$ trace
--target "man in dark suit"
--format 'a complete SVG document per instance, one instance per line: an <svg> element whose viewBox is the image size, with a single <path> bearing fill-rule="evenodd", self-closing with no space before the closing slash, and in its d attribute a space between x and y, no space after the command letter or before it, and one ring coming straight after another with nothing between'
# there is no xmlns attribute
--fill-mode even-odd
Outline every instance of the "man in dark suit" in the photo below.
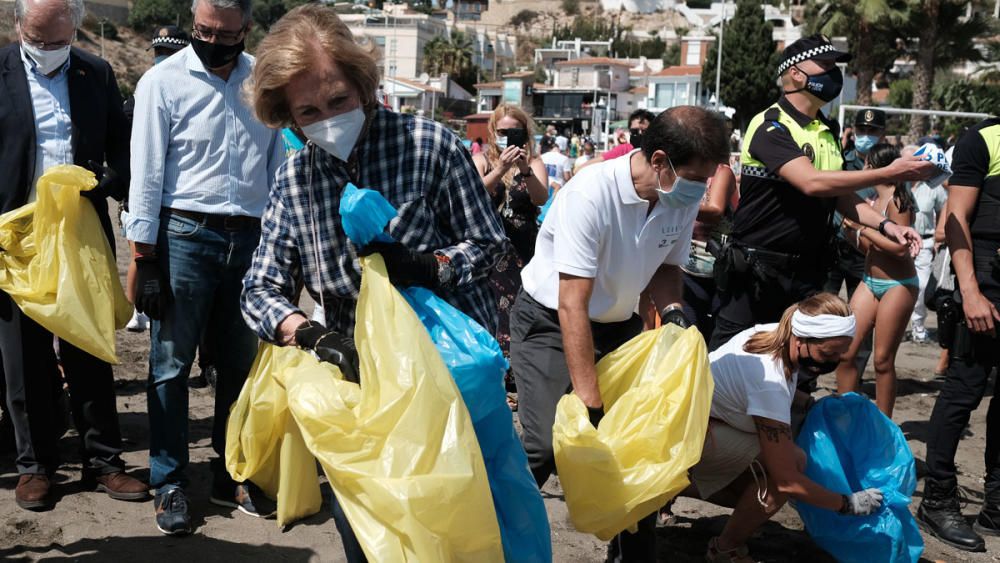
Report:
<svg viewBox="0 0 1000 563"><path fill-rule="evenodd" d="M101 182L88 195L114 248L113 235L106 197L123 198L128 190L129 138L115 76L108 62L70 46L83 17L83 0L15 0L15 19L19 42L0 49L0 167L5 177L0 186L0 212L10 211L34 200L36 180L51 166L72 163L93 169ZM0 355L6 380L7 404L16 431L18 479L15 502L26 510L45 510L53 505L50 478L58 467L59 411L53 397L58 395L60 360L68 387L74 423L81 439L84 480L119 500L147 500L149 487L124 473L111 366L60 340L58 360L53 347L53 335L23 314L6 293L0 292Z"/></svg>

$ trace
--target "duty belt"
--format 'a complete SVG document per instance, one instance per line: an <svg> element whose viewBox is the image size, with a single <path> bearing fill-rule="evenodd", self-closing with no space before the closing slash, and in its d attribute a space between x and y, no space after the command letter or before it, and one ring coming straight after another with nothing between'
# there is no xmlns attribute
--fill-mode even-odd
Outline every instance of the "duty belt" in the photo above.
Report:
<svg viewBox="0 0 1000 563"><path fill-rule="evenodd" d="M749 261L756 260L766 265L778 268L792 268L800 263L801 254L790 254L750 247L738 242L733 245L745 254Z"/></svg>

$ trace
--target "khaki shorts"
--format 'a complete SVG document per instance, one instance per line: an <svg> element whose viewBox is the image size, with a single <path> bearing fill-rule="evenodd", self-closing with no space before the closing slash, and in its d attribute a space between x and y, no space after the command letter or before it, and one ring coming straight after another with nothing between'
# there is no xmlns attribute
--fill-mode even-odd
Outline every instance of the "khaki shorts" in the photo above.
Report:
<svg viewBox="0 0 1000 563"><path fill-rule="evenodd" d="M733 482L748 469L752 461L757 458L760 452L759 436L754 433L748 433L734 428L718 420L711 419L700 461L689 470L690 481L695 485L701 498L707 499Z"/></svg>

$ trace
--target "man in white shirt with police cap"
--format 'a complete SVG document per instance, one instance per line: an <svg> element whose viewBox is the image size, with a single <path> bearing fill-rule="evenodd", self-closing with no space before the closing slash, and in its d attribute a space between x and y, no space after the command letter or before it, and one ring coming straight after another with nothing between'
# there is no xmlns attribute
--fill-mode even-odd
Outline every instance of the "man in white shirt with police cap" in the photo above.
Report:
<svg viewBox="0 0 1000 563"><path fill-rule="evenodd" d="M680 307L682 286L679 266L688 259L692 230L706 182L719 163L728 161L728 135L720 116L693 106L680 106L661 113L647 129L642 148L625 157L587 168L568 182L555 199L538 236L535 256L522 272L523 286L511 313L511 361L519 392L519 414L524 430L523 440L533 474L541 488L553 470L552 429L557 403L563 394L574 391L587 407L595 426L603 415L603 404L597 382L596 361L640 333L643 325L635 311L641 291L648 289L663 321L688 326ZM608 560L655 561L654 515L642 520L636 533L623 532L611 542Z"/></svg>

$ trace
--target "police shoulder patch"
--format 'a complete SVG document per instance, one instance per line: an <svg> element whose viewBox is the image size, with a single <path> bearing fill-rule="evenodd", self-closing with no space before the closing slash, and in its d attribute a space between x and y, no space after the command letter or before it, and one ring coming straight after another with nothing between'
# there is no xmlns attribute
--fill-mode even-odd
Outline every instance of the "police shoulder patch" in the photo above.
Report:
<svg viewBox="0 0 1000 563"><path fill-rule="evenodd" d="M805 143L802 147L804 154L809 158L810 162L815 162L815 150L810 143Z"/></svg>

